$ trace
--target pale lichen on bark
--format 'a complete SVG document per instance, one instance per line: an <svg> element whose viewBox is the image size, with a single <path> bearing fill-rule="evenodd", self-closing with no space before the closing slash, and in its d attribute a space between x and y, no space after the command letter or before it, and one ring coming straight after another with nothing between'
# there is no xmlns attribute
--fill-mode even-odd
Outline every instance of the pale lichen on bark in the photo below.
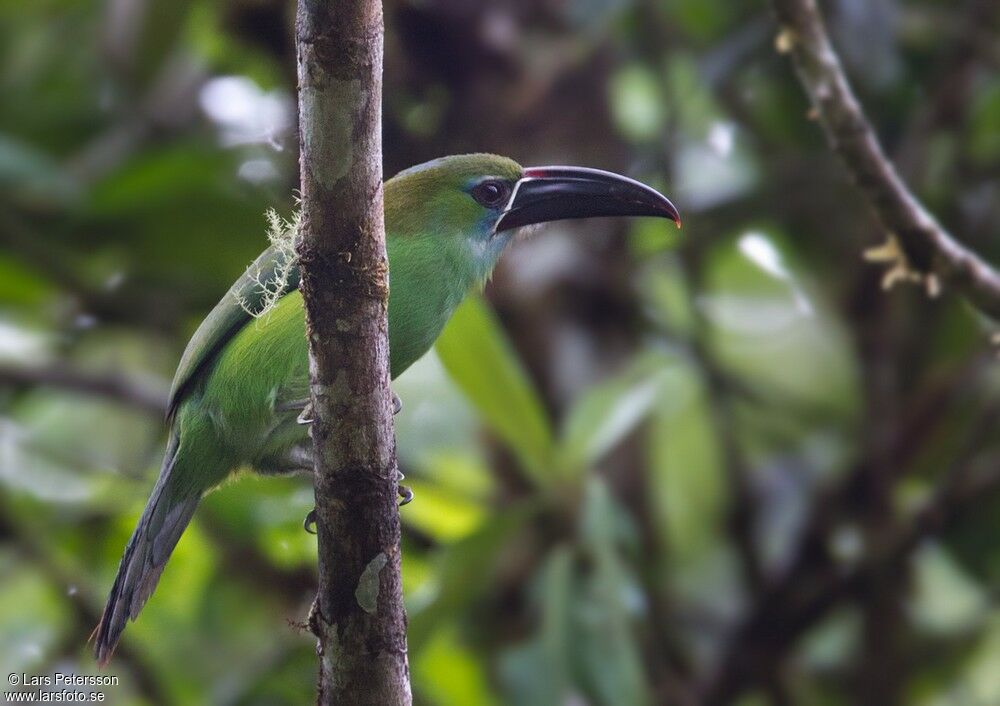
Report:
<svg viewBox="0 0 1000 706"><path fill-rule="evenodd" d="M352 134L353 130L352 116L345 106L355 105L362 102L361 82L357 80L344 81L331 79L328 84L301 90L300 95L302 110L312 113L318 122L325 125L325 129L313 135L303 133L303 140L311 153L327 155L327 159L313 165L313 177L328 190L334 188L338 180L347 175L353 160Z"/></svg>
<svg viewBox="0 0 1000 706"><path fill-rule="evenodd" d="M385 553L380 552L376 557L371 560L362 573L355 591L355 596L358 603L367 613L373 613L377 608L377 601L380 589L380 573L389 560Z"/></svg>

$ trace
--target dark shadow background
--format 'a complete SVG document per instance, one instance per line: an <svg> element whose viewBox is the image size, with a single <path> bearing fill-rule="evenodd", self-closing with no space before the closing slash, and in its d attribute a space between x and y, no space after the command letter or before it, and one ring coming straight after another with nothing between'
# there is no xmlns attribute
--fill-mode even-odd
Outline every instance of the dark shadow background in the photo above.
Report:
<svg viewBox="0 0 1000 706"><path fill-rule="evenodd" d="M656 185L679 204L684 230L655 220L554 224L511 249L482 299L464 308L438 349L393 385L405 404L397 420L400 461L417 497L402 513L413 688L419 705L738 704L981 706L1000 703L1000 416L1000 378L987 323L948 291L934 300L908 284L881 291L882 269L862 262L862 251L885 240L821 139L763 2L744 0L390 0L386 3L385 174L442 154L495 150L527 164L570 163L617 170ZM171 373L193 328L265 244L265 208L290 214L297 180L291 3L283 0L37 0L0 5L0 672L96 672L85 644L160 462L164 439L161 409ZM122 684L103 690L113 704L271 704L311 702L316 670L313 640L290 623L304 619L314 592L315 540L300 529L312 495L306 480L246 478L211 495L198 512L139 622L130 627L110 669ZM990 0L830 0L822 5L847 68L891 156L914 189L953 232L993 262L1000 260L1000 7Z"/></svg>

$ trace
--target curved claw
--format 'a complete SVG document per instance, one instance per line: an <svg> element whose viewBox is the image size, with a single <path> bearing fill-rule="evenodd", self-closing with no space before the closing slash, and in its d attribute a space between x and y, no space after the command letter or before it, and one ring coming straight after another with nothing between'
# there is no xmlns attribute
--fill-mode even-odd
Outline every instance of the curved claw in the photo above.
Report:
<svg viewBox="0 0 1000 706"><path fill-rule="evenodd" d="M399 507L406 505L412 501L414 497L413 491L407 486L399 485L398 488L398 494L401 499L399 503Z"/></svg>
<svg viewBox="0 0 1000 706"><path fill-rule="evenodd" d="M307 533L315 535L317 533L315 528L316 524L316 510L314 509L310 510L304 519L303 524L303 528Z"/></svg>

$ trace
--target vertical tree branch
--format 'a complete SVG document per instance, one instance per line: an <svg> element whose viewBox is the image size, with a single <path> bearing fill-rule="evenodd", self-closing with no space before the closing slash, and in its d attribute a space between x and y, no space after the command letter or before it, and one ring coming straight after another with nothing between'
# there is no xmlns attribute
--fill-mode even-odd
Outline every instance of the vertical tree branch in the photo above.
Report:
<svg viewBox="0 0 1000 706"><path fill-rule="evenodd" d="M407 704L411 703L406 645L406 622L400 580L400 529L397 502L397 475L389 384L387 304L388 276L385 246L381 160L381 91L383 24L381 0L342 0L336 3L299 0L296 23L299 93L302 226L298 246L309 341L319 565L319 593L310 623L320 642L319 704Z"/></svg>

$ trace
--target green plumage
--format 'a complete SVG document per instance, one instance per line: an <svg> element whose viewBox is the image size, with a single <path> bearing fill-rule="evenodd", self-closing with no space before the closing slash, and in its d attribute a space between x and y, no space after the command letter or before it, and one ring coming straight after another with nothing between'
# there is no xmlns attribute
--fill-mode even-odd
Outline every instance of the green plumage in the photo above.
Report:
<svg viewBox="0 0 1000 706"><path fill-rule="evenodd" d="M164 566L202 496L240 468L267 474L304 470L301 454L293 453L308 444L306 427L296 422L302 400L308 397L308 353L298 269L293 267L283 294L272 308L256 319L247 312L260 309L266 293L259 281L268 281L285 262L282 253L271 247L263 253L203 321L186 348L173 381L169 404L171 439L159 479L127 548L95 638L98 661L107 662L128 620L135 618L152 592ZM467 195L473 182L488 176L516 182L522 170L514 161L493 155L467 155L440 159L401 173L385 184L385 214L390 277L389 325L391 374L394 379L428 350L465 294L486 279L511 235L492 232L499 213L483 207Z"/></svg>
<svg viewBox="0 0 1000 706"><path fill-rule="evenodd" d="M242 467L266 474L310 469L308 429L297 421L309 393L307 341L298 271L284 250L272 248L263 253L203 321L186 348L173 381L168 411L171 433L161 472L126 550L95 636L97 659L106 664L128 620L135 618L153 591L166 562L204 494ZM518 227L564 218L642 214L680 220L672 203L649 187L608 172L570 167L547 167L525 170L509 159L485 154L446 157L404 171L385 183L385 216L390 285L388 318L391 374L394 379L429 349L466 293L484 283ZM262 282L280 280L277 300Z"/></svg>

